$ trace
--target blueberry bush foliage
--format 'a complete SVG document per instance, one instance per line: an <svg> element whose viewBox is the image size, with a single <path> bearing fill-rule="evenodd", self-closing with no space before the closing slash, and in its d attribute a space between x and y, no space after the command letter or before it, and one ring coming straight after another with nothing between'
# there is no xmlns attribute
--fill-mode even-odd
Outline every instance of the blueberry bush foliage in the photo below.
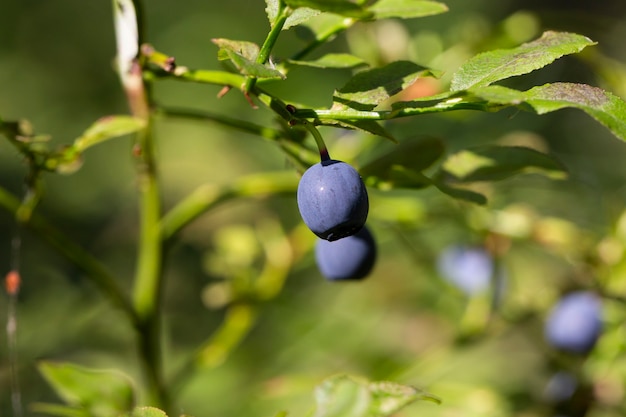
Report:
<svg viewBox="0 0 626 417"><path fill-rule="evenodd" d="M494 6L495 23L464 5L430 0L273 0L207 4L204 12L175 23L187 3L115 0L106 8L109 56L92 35L101 22L66 18L64 47L53 46L44 77L80 87L97 106L77 106L69 89L64 99L44 104L26 99L37 84L0 78L15 101L0 101L1 168L7 329L0 375L1 413L67 416L296 415L309 411L316 417L380 417L392 415L507 416L619 416L626 412L626 358L623 353L626 312L626 220L623 161L626 136L625 67L604 52L590 34L542 22L536 13ZM105 71L70 51L78 43L99 60L116 59ZM58 35L35 29L40 60ZM94 74L119 80L99 87ZM39 123L63 134L41 134ZM34 9L41 17L56 10ZM104 112L85 122L94 109ZM185 35L168 38L168 30Z"/></svg>

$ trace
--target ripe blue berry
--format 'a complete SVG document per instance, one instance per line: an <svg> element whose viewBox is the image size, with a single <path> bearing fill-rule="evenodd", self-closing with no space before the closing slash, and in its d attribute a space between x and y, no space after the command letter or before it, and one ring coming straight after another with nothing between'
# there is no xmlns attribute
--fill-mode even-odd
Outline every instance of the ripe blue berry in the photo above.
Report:
<svg viewBox="0 0 626 417"><path fill-rule="evenodd" d="M556 305L550 313L545 326L545 336L549 343L556 348L565 351L583 354L589 352L595 345L602 331L602 322L601 303L597 296L590 292L582 291L577 291L564 296Z"/></svg>
<svg viewBox="0 0 626 417"><path fill-rule="evenodd" d="M315 257L318 268L325 277L330 280L358 280L363 278L370 273L374 265L376 258L376 245L373 237L368 228L364 226L355 234L336 241L330 241L318 239L315 249Z"/></svg>
<svg viewBox="0 0 626 417"><path fill-rule="evenodd" d="M493 260L490 254L483 248L478 247L450 246L440 253L437 262L437 267L440 274L444 279L456 286L462 291L468 295L475 295L486 290L489 286L494 270Z"/></svg>
<svg viewBox="0 0 626 417"><path fill-rule="evenodd" d="M366 220L369 208L367 190L358 172L347 163L335 160L325 160L310 167L304 174L299 183L297 191L297 201L300 213L306 225L320 238L331 241L337 240L352 235L361 229Z"/></svg>

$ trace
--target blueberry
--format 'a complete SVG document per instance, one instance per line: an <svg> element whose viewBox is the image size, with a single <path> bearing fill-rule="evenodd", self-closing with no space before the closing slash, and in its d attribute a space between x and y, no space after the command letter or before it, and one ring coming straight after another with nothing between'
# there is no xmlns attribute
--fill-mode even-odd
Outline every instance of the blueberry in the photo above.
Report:
<svg viewBox="0 0 626 417"><path fill-rule="evenodd" d="M478 247L455 246L446 247L440 254L437 261L437 267L440 275L446 280L459 288L460 290L469 295L474 295L486 290L489 287L494 270L494 265L492 257L484 248Z"/></svg>
<svg viewBox="0 0 626 417"><path fill-rule="evenodd" d="M358 280L367 276L371 271L375 263L377 250L374 238L368 228L364 226L354 235L335 241L329 241L322 239L318 239L315 248L315 257L318 268L325 277L330 280Z"/></svg>
<svg viewBox="0 0 626 417"><path fill-rule="evenodd" d="M319 237L326 240L332 241L352 235L360 230L365 223L369 208L367 190L358 172L347 163L335 160L326 160L310 167L303 175L299 183L297 191L297 201L300 213L306 225Z"/></svg>
<svg viewBox="0 0 626 417"><path fill-rule="evenodd" d="M564 296L556 305L550 313L545 326L545 335L548 342L556 348L565 351L582 354L587 353L594 347L602 331L602 322L601 303L598 297L591 292L583 291L577 291Z"/></svg>

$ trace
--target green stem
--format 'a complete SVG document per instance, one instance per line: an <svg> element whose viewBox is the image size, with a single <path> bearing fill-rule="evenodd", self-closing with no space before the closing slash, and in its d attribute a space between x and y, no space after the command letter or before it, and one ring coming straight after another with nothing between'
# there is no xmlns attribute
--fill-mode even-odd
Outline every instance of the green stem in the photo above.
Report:
<svg viewBox="0 0 626 417"><path fill-rule="evenodd" d="M156 313L158 301L161 258L161 241L160 230L158 226L161 212L160 192L157 177L150 132L146 132L141 148L142 160L139 169L140 219L140 235L138 259L136 274L136 279L133 296L134 305L138 315L142 319L146 319Z"/></svg>
<svg viewBox="0 0 626 417"><path fill-rule="evenodd" d="M314 138L318 147L320 156L322 162L328 161L331 159L328 150L324 141L321 135L315 126L311 123L305 120L302 123L312 135Z"/></svg>
<svg viewBox="0 0 626 417"><path fill-rule="evenodd" d="M245 82L246 78L240 75L223 71L207 70L193 70L182 67L178 67L174 72L157 72L148 70L144 70L144 78L148 78L149 80L157 78L174 78L179 80L193 82L216 85L219 86L227 86L239 89L241 89Z"/></svg>
<svg viewBox="0 0 626 417"><path fill-rule="evenodd" d="M160 312L162 277L162 255L163 247L160 228L161 212L161 193L158 181L151 122L149 122L145 131L141 132L139 143L141 151L141 158L138 168L139 209L140 225L138 249L138 259L136 268L133 292L133 305L139 320L137 328L139 335L139 352L148 384L148 390L150 402L157 407L168 408L168 402L162 375L162 368L160 326Z"/></svg>
<svg viewBox="0 0 626 417"><path fill-rule="evenodd" d="M118 306L126 315L131 323L137 323L138 319L132 305L127 296L115 278L101 262L83 248L50 224L40 215L33 213L25 225L46 241L63 256L83 271L86 275L112 303ZM19 199L4 189L0 187L0 206L14 215L19 211L21 204Z"/></svg>
<svg viewBox="0 0 626 417"><path fill-rule="evenodd" d="M263 44L255 61L258 64L265 64L269 58L272 50L283 28L283 27L291 12L289 8L284 5L283 1L279 1L279 8L276 20L272 26ZM254 86L256 82L256 77L249 77L246 81L244 88L243 87L244 94L248 94Z"/></svg>

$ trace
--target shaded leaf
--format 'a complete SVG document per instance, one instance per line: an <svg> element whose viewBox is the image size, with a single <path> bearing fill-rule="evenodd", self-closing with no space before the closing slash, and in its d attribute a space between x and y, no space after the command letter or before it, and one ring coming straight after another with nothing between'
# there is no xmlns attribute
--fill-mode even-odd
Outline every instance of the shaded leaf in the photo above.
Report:
<svg viewBox="0 0 626 417"><path fill-rule="evenodd" d="M343 69L354 68L368 64L362 59L354 55L343 53L332 53L323 56L315 60L307 61L299 61L289 60L288 62L293 65L305 66L319 68L336 68Z"/></svg>
<svg viewBox="0 0 626 417"><path fill-rule="evenodd" d="M314 417L384 417L395 413L407 405L418 400L427 400L441 402L437 398L416 388L391 382L372 382L345 375L340 375L328 379L315 389L316 405Z"/></svg>
<svg viewBox="0 0 626 417"><path fill-rule="evenodd" d="M484 195L474 191L468 189L462 188L453 187L446 183L442 182L435 181L433 184L443 193L458 200L462 200L468 202L481 205L485 205L487 203L487 199Z"/></svg>
<svg viewBox="0 0 626 417"><path fill-rule="evenodd" d="M390 187L394 188L421 189L433 185L432 180L419 171L408 169L405 167L399 165L395 165L390 168L386 182L376 184L381 188L385 188ZM373 177L369 177L370 181Z"/></svg>
<svg viewBox="0 0 626 417"><path fill-rule="evenodd" d="M408 61L397 61L380 68L376 68L358 73L349 80L347 84L334 93L334 101L340 105L344 105L354 109L367 111L371 110L392 96L400 92L415 82L418 78L432 75L433 71Z"/></svg>
<svg viewBox="0 0 626 417"><path fill-rule="evenodd" d="M471 90L471 93L493 105L516 106L526 110L532 110L540 115L565 108L574 108L582 110L605 126L616 136L622 140L626 140L626 102L620 98L599 88L583 84L565 83L554 83L536 87L524 92L499 86L491 86Z"/></svg>
<svg viewBox="0 0 626 417"><path fill-rule="evenodd" d="M80 137L75 140L74 146L74 150L79 153L92 146L110 139L139 131L145 127L145 122L141 119L134 117L123 115L116 115L114 116L107 116L99 119L88 128Z"/></svg>
<svg viewBox="0 0 626 417"><path fill-rule="evenodd" d="M427 0L379 0L367 9L374 13L375 19L396 18L402 18L407 19L439 14L448 11L448 7L444 4L439 2Z"/></svg>
<svg viewBox="0 0 626 417"><path fill-rule="evenodd" d="M562 164L549 155L530 148L514 146L498 146L490 145L468 150L463 150L449 157L442 166L444 172L453 176L457 179L464 182L483 181L498 181L522 173L540 173L552 177L561 178L565 176L566 171Z"/></svg>
<svg viewBox="0 0 626 417"><path fill-rule="evenodd" d="M486 86L497 81L531 72L546 66L562 56L579 52L586 47L596 43L585 37L577 34L562 32L547 31L538 39L515 48L495 50L479 54L469 60L452 76L451 91L465 90L473 87Z"/></svg>
<svg viewBox="0 0 626 417"><path fill-rule="evenodd" d="M359 19L363 19L371 17L372 13L363 8L361 5L345 0L285 0L285 4L295 10L303 7L321 11Z"/></svg>
<svg viewBox="0 0 626 417"><path fill-rule="evenodd" d="M395 147L389 152L368 163L360 169L360 173L365 177L375 177L381 180L392 180L392 168L397 167L403 167L412 171L418 172L428 168L441 157L445 149L442 140L431 138L423 139L405 140Z"/></svg>
<svg viewBox="0 0 626 417"><path fill-rule="evenodd" d="M219 46L218 57L221 60L230 60L240 73L258 78L273 79L283 79L286 77L280 71L255 62L259 53L260 48L255 43L244 41L238 41L219 38L221 39L213 39L212 42Z"/></svg>
<svg viewBox="0 0 626 417"><path fill-rule="evenodd" d="M130 410L134 402L134 395L131 381L119 372L88 369L73 364L63 363L41 362L38 369L55 391L68 405L86 410L91 417L106 417Z"/></svg>

